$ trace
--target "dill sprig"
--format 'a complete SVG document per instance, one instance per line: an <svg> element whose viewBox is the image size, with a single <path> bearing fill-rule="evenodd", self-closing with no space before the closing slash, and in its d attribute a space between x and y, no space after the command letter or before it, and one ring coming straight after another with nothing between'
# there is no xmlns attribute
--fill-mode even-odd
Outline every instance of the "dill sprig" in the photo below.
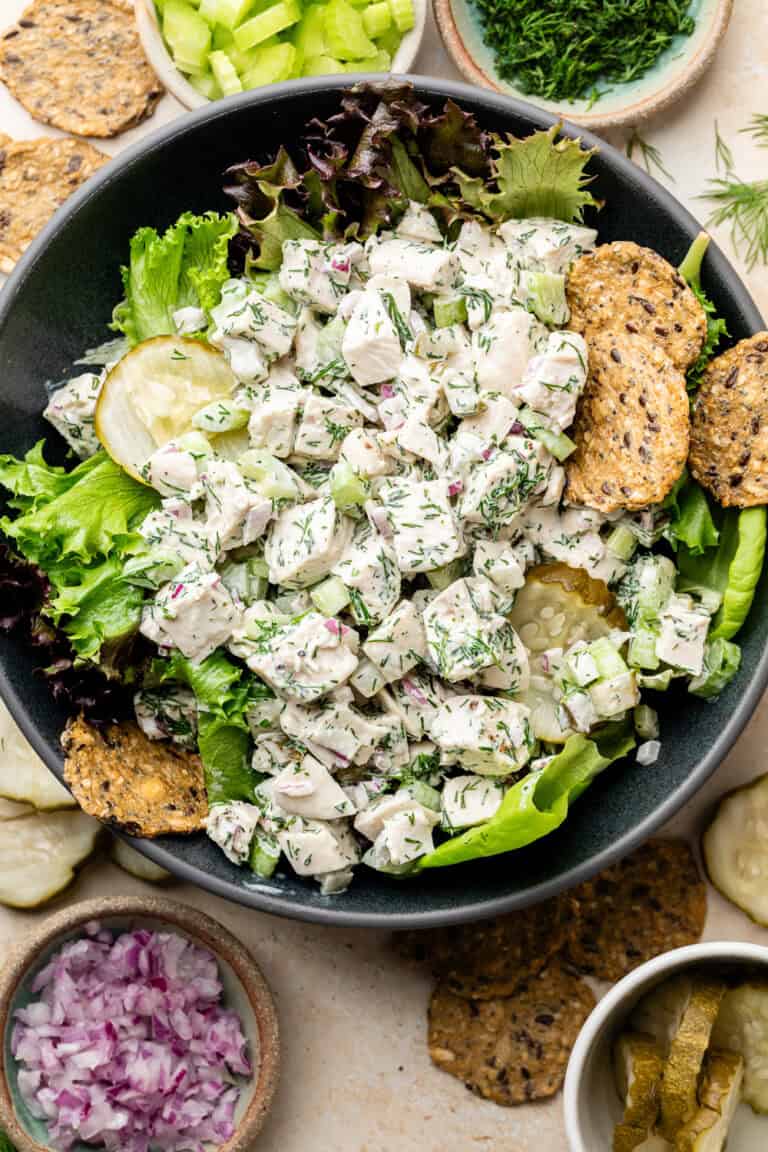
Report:
<svg viewBox="0 0 768 1152"><path fill-rule="evenodd" d="M499 76L515 83L523 90L551 100L569 101L596 96L606 85L626 83L646 73L678 37L691 35L696 25L687 0L581 0L477 0L486 42L494 52Z"/></svg>
<svg viewBox="0 0 768 1152"><path fill-rule="evenodd" d="M715 157L716 169L718 173L722 171L727 172L732 171L734 164L733 154L729 146L720 133L717 119L714 123L715 141Z"/></svg>
<svg viewBox="0 0 768 1152"><path fill-rule="evenodd" d="M747 127L740 130L742 133L746 133L751 135L761 147L768 147L768 114L754 114L750 123Z"/></svg>
<svg viewBox="0 0 768 1152"><path fill-rule="evenodd" d="M742 181L734 171L734 159L730 147L723 139L715 121L715 160L718 173L724 169L724 175L710 181L707 189L702 197L715 205L708 221L711 226L728 226L734 248L743 258L750 272L758 263L768 264L768 180ZM747 128L742 130L751 133L759 143L768 146L768 116L756 114Z"/></svg>
<svg viewBox="0 0 768 1152"><path fill-rule="evenodd" d="M636 127L634 127L626 143L626 154L629 159L635 160L635 154L639 153L640 159L647 172L652 175L652 169L655 168L674 183L674 178L664 165L659 149L641 136Z"/></svg>

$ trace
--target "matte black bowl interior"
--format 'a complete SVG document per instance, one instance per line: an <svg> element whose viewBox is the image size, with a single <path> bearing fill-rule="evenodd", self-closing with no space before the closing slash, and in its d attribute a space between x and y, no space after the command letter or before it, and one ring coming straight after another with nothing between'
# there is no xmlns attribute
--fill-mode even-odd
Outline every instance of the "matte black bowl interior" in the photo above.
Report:
<svg viewBox="0 0 768 1152"><path fill-rule="evenodd" d="M225 167L296 139L307 119L334 113L347 78L330 77L290 83L234 97L180 118L127 151L74 195L28 252L0 295L0 450L21 453L41 437L57 438L39 416L45 402L44 381L62 379L82 350L102 342L113 305L121 295L119 272L132 234L140 225L166 226L185 210L225 209L220 176ZM585 793L559 831L529 849L486 861L435 871L411 881L394 881L361 867L349 892L328 898L320 896L315 885L285 874L267 883L249 883L249 872L235 868L203 835L137 844L145 854L182 877L229 899L286 916L351 925L423 926L474 919L531 904L585 878L646 839L688 799L715 768L743 728L763 692L767 676L768 602L765 573L751 615L739 638L744 650L741 671L716 703L708 704L686 695L660 697L663 737L660 761L647 769L630 761L613 766ZM606 202L597 219L601 240L632 239L678 263L698 229L696 221L665 190L619 153L600 142L600 154L592 163L595 194ZM58 738L66 717L37 676L33 651L6 638L0 645L0 690L33 745L57 775L63 770ZM471 87L413 76L419 95L434 105L451 96L476 114L482 126L524 134L552 122L545 114L525 104ZM756 306L723 255L713 246L705 262L704 283L736 340L763 327ZM586 143L599 143L583 131Z"/></svg>

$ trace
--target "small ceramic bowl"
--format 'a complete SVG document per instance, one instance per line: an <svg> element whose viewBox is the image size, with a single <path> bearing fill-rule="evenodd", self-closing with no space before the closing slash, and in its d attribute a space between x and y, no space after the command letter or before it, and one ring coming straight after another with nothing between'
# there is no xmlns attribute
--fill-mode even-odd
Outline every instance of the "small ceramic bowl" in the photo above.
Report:
<svg viewBox="0 0 768 1152"><path fill-rule="evenodd" d="M642 965L619 982L601 999L581 1030L568 1064L564 1092L565 1125L570 1152L611 1152L613 1128L621 1119L622 1108L614 1084L612 1065L612 1046L637 1002L655 986L686 969L699 972L718 971L736 977L768 979L768 947L750 943L717 941L697 944L665 953ZM746 1104L740 1104L728 1137L728 1152L764 1152L768 1145L768 1116L756 1116Z"/></svg>
<svg viewBox="0 0 768 1152"><path fill-rule="evenodd" d="M473 0L433 0L435 18L448 53L464 76L473 83L532 103L554 115L592 129L598 129L636 123L667 107L689 90L707 69L727 28L734 0L693 0L691 11L697 25L691 35L672 44L649 72L632 82L616 85L593 103L587 100L560 103L538 98L499 76L495 66L494 53L484 42L480 17Z"/></svg>
<svg viewBox="0 0 768 1152"><path fill-rule="evenodd" d="M199 108L211 102L199 93L176 67L162 37L153 0L134 0L137 29L144 51L151 66L167 90L188 109ZM413 0L415 15L415 25L403 38L392 62L392 73L405 73L410 71L421 46L424 35L428 0Z"/></svg>
<svg viewBox="0 0 768 1152"><path fill-rule="evenodd" d="M279 1063L279 1040L277 1016L272 995L256 962L242 944L217 921L191 907L167 899L135 897L123 897L85 901L50 917L13 949L0 974L0 1130L4 1130L20 1152L50 1152L45 1125L27 1113L16 1084L17 1065L9 1050L14 1011L29 1001L31 984L36 974L66 942L81 935L86 923L96 920L116 933L139 928L170 930L209 950L217 959L224 990L224 1002L240 1016L254 1068L253 1079L242 1082L234 1136L215 1152L250 1152L269 1111L277 1084ZM94 1145L78 1145L74 1152L94 1152Z"/></svg>

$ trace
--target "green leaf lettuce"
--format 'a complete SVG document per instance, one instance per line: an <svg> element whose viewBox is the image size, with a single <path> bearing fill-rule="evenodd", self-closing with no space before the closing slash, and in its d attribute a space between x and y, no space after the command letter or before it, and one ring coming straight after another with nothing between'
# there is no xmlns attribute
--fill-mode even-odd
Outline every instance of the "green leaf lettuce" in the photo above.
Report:
<svg viewBox="0 0 768 1152"><path fill-rule="evenodd" d="M724 510L711 504L710 509L718 531L718 544L698 554L683 544L678 550L677 561L680 578L678 589L684 592L687 587L708 589L720 598L720 606L713 620L709 635L710 640L718 638L731 639L740 629L748 615L762 570L766 541L766 507Z"/></svg>

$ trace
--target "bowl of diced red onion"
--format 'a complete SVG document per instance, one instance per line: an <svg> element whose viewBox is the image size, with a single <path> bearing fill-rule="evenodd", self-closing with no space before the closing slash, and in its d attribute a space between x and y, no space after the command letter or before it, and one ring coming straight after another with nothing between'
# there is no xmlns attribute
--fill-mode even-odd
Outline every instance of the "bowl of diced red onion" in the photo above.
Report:
<svg viewBox="0 0 768 1152"><path fill-rule="evenodd" d="M249 1150L268 1113L276 1087L279 1059L278 1023L272 995L254 958L220 923L190 907L157 898L117 898L82 903L50 917L15 949L0 975L0 1125L21 1152L245 1152Z"/></svg>

